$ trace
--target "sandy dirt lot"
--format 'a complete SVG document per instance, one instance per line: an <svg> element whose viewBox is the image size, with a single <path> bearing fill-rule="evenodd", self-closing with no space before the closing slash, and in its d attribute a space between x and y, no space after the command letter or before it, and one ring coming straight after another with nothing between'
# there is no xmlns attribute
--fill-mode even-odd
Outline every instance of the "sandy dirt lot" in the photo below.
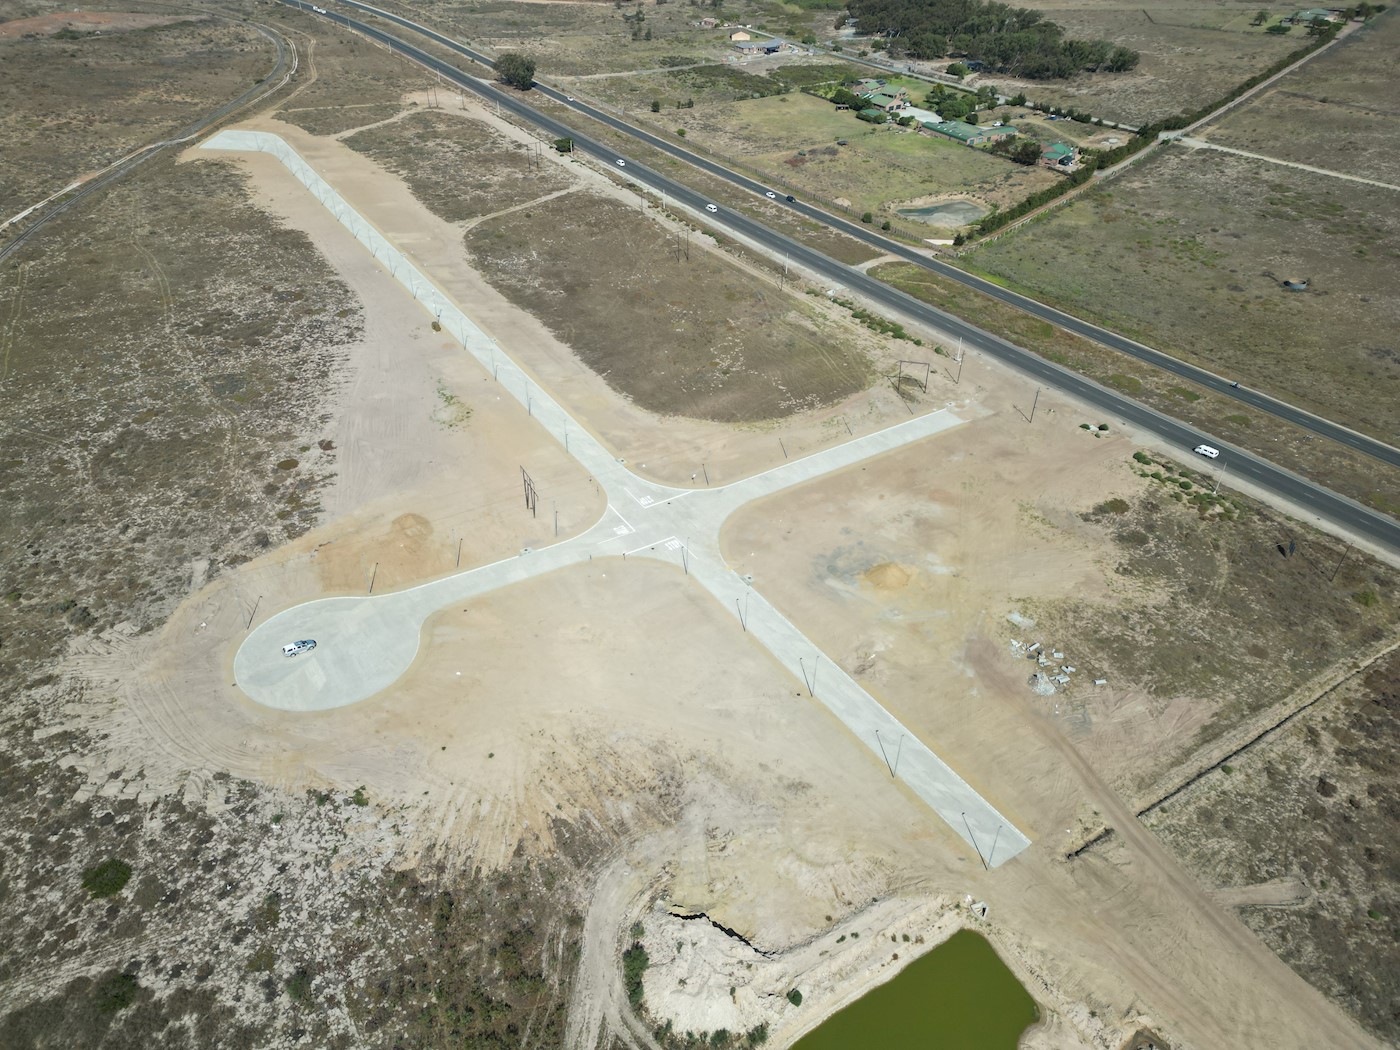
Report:
<svg viewBox="0 0 1400 1050"><path fill-rule="evenodd" d="M626 1026L615 965L622 934L659 899L704 913L790 960L789 974L811 976L807 1011L798 1019L773 1006L774 1045L781 1045L893 968L890 959L809 946L842 921L885 933L924 921L931 939L966 893L992 905L984 929L1048 1013L1039 1045L1115 1047L1148 1022L1185 1046L1349 1047L1374 1045L1198 887L1138 824L1104 778L1151 747L1126 695L1100 734L1076 747L1046 701L1034 701L1005 649L1004 619L1022 597L1111 588L1104 551L1062 540L1055 520L1127 483L1128 439L1085 434L1073 406L1046 393L1033 427L1013 411L1032 391L976 360L958 388L935 377L933 391L975 399L986 415L971 426L746 509L727 532L730 562L1037 842L1020 860L990 872L717 607L671 567L596 561L437 615L413 668L393 689L354 707L302 717L256 707L228 685L231 656L248 624L311 596L397 587L452 570L461 540L463 568L509 555L550 535L552 522L528 517L518 496L518 467L528 463L545 500L558 497L562 531L582 529L602 511L588 478L439 333L425 316L269 158L240 159L265 205L311 236L365 305L366 333L332 426L342 465L324 526L195 592L159 634L144 638L113 630L74 656L75 670L120 701L70 709L70 722L104 735L106 751L69 757L97 785L108 768L143 768L149 785L198 787L211 769L285 787L360 787L399 819L403 865L427 853L489 868L516 853L552 849L555 819L589 820L616 842L588 920L570 1027L583 1043L603 1025ZM842 411L803 415L774 433L654 418L621 401L533 319L516 311L466 267L456 229L433 218L399 183L342 145L273 126L621 456L659 480L685 481L703 456L731 479L780 461L777 432L803 448L835 442ZM870 430L906 413L889 391L857 395L843 413ZM1067 863L1063 849L1101 821L1120 830L1111 847ZM693 999L666 1008L712 1012L715 1004Z"/></svg>
<svg viewBox="0 0 1400 1050"><path fill-rule="evenodd" d="M1122 1017L1136 1001L1152 1004L1167 1035L1193 1045L1307 1045L1317 1038L1364 1046L1368 1038L1281 963L1228 912L1214 904L1131 814L1108 782L1151 760L1159 747L1193 729L1189 710L1150 710L1141 696L1104 686L1088 723L1076 717L1076 696L1037 698L1026 686L1024 664L1010 658L1006 636L1030 637L1004 618L1038 595L1111 593L1117 587L1108 558L1061 527L1072 510L1110 496L1130 475L1120 466L1134 447L1122 436L1097 440L1077 429L1073 406L1052 397L1050 415L1033 427L1004 412L962 427L931 448L898 452L866 467L743 510L731 524L726 544L730 559L825 649L924 739L937 741L946 760L1038 841L1025 857L977 886L1027 953L1053 956L1057 980L1103 1017ZM1078 822L1098 820L1121 833L1110 849L1067 862L1063 850L1077 846ZM1300 1024L1325 1024L1329 1035L1301 1036ZM986 376L986 400L996 402L1000 380Z"/></svg>

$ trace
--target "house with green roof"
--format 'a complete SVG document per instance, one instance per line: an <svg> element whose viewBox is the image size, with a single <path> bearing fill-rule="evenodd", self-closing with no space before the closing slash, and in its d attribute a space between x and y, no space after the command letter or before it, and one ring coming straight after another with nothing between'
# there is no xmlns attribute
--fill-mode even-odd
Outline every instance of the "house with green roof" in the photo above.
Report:
<svg viewBox="0 0 1400 1050"><path fill-rule="evenodd" d="M924 122L922 128L933 133L946 137L970 146L980 146L1015 136L1015 129L1008 126L997 127L972 125L961 121L941 121L939 122Z"/></svg>
<svg viewBox="0 0 1400 1050"><path fill-rule="evenodd" d="M1328 22L1340 20L1340 11L1333 9L1305 9L1297 12L1291 16L1281 20L1285 24L1309 25L1316 21L1323 21Z"/></svg>
<svg viewBox="0 0 1400 1050"><path fill-rule="evenodd" d="M1078 152L1074 147L1063 143L1057 142L1042 148L1041 157L1041 162L1046 166L1059 171L1067 171L1072 170L1077 166Z"/></svg>
<svg viewBox="0 0 1400 1050"><path fill-rule="evenodd" d="M863 96L870 107L879 109L886 112L892 112L908 105L907 97L902 91L898 94L881 91Z"/></svg>

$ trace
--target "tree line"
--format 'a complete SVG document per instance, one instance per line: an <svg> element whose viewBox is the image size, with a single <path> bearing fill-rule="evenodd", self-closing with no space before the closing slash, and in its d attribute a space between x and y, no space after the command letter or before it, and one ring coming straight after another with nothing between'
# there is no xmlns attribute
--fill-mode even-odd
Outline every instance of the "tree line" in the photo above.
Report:
<svg viewBox="0 0 1400 1050"><path fill-rule="evenodd" d="M1137 51L1107 41L1066 39L1060 26L1045 19L1039 11L1013 7L991 0L848 0L847 9L863 35L886 37L886 51L892 55L934 60L953 53L982 63L997 72L1035 80L1065 78L1081 71L1126 71L1134 68L1140 59Z"/></svg>

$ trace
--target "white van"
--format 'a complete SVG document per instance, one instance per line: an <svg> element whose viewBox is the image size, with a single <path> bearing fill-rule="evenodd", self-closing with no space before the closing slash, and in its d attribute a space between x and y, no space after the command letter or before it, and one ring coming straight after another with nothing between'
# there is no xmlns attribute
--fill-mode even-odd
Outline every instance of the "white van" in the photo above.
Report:
<svg viewBox="0 0 1400 1050"><path fill-rule="evenodd" d="M1214 459L1218 458L1220 454L1219 450L1211 446L1202 444L1195 447L1193 451L1198 454L1208 458Z"/></svg>
<svg viewBox="0 0 1400 1050"><path fill-rule="evenodd" d="M305 640L299 640L283 646L282 651L285 657L294 657L315 649L317 644L315 640L307 639Z"/></svg>

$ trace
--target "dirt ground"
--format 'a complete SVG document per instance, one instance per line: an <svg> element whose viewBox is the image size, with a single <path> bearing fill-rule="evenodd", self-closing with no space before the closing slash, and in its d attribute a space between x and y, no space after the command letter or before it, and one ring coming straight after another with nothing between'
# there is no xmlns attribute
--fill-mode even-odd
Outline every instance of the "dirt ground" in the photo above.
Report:
<svg viewBox="0 0 1400 1050"><path fill-rule="evenodd" d="M734 622L672 568L635 560L581 566L437 615L413 669L392 691L349 708L303 717L260 709L229 685L232 654L248 625L309 597L404 585L548 541L553 519L529 517L518 494L518 468L527 464L543 498L559 504L561 533L586 527L603 509L589 480L430 320L272 159L237 158L256 200L310 240L362 306L365 326L320 429L338 453L319 525L208 583L192 573L189 597L158 631L115 625L76 644L65 666L86 688L48 732L84 781L85 798L200 797L211 769L280 791L365 792L373 849L346 852L343 864L447 863L502 878L549 853L590 849L596 874L568 1016L572 1046L628 1025L616 963L622 935L659 899L708 915L785 960L771 982L799 981L807 997L799 1013L780 997L742 1019L768 1018L780 1047L898 965L868 945L916 929L928 944L967 919L957 908L967 894L991 904L983 928L1047 1014L1030 1046L1114 1048L1148 1024L1181 1046L1375 1046L1195 883L1138 822L1112 786L1143 753L1141 699L1109 682L1105 732L1078 742L1049 701L1033 699L1006 647L1007 614L1070 591L1090 599L1114 594L1112 547L1056 521L1142 484L1127 467L1130 437L1085 433L1074 405L1044 394L1034 427L1015 413L1031 394L1024 383L973 360L958 387L936 373L928 400L956 398L981 410L977 420L944 436L746 509L725 537L730 561L1036 842L1018 861L990 872ZM402 182L343 144L266 118L255 125L281 135L630 465L657 479L685 483L700 462L725 481L908 415L902 400L880 386L764 430L658 417L620 397L571 350L468 267L457 227L433 214ZM713 996L648 999L695 1024L723 1024L727 943L692 964ZM1065 849L1105 822L1119 831L1108 846L1067 862ZM1155 744L1190 731L1189 719L1162 719ZM838 928L867 935L837 948Z"/></svg>
<svg viewBox="0 0 1400 1050"><path fill-rule="evenodd" d="M188 769L215 766L264 784L362 788L396 818L404 856L469 856L475 864L504 865L515 852L562 848L551 821L606 819L620 868L603 871L575 998L580 1026L608 1019L617 936L658 892L776 950L793 949L847 919L881 932L937 898L973 894L993 906L988 933L1048 1012L1053 1045L1109 1045L1148 1020L1186 1045L1229 1045L1259 1035L1281 1046L1368 1044L1239 925L1203 898L1165 855L1126 831L1116 853L1068 865L1061 846L1101 819L1119 824L1117 798L1027 694L995 628L1009 597L1106 592L1101 549L1060 538L1044 520L1046 504L1073 506L1117 491L1128 441L1079 431L1072 406L1042 397L1042 429L1007 422L1024 390L991 370L965 372L963 383L991 415L941 438L751 509L729 531L730 560L831 648L899 714L1038 842L1022 861L988 874L871 756L672 569L633 561L565 572L438 616L408 680L381 699L312 718L282 715L249 705L224 683L233 647L248 622L310 595L353 590L376 560L382 586L394 586L450 569L441 521L476 487L501 495L499 505L461 521L471 543L463 564L510 555L540 531L508 494L518 462L530 462L569 494L569 529L589 521L591 488L475 368L459 371L407 296L377 271L268 159L239 160L268 204L312 237L365 304L368 338L333 422L344 479L326 525L194 594L160 633L140 639L112 632L74 657L95 696L110 689L116 703L72 709L71 727L102 730L105 748L70 760L96 784L108 769L143 764L145 791L180 784ZM426 208L342 145L300 138L295 144L383 229L434 230ZM890 965L883 957L846 967L818 954L803 1017L773 1016L778 1046ZM531 363L528 320L469 294L458 258L420 232L414 257L465 302L481 307L493 334ZM916 556L892 549L901 530L931 515L948 535ZM462 427L433 423L440 381L473 411ZM734 467L780 458L740 433ZM910 899L908 909L864 911L872 896ZM605 393L613 427L632 411ZM692 441L713 427L679 422ZM396 333L417 331L408 358ZM645 449L650 433L633 431L633 448ZM931 701L931 680L951 691ZM842 536L857 521L882 523Z"/></svg>
<svg viewBox="0 0 1400 1050"><path fill-rule="evenodd" d="M1400 18L1393 13L1378 16L1260 97L1204 131L1204 138L1239 149L1399 185L1392 160L1394 149L1391 126L1400 28Z"/></svg>

